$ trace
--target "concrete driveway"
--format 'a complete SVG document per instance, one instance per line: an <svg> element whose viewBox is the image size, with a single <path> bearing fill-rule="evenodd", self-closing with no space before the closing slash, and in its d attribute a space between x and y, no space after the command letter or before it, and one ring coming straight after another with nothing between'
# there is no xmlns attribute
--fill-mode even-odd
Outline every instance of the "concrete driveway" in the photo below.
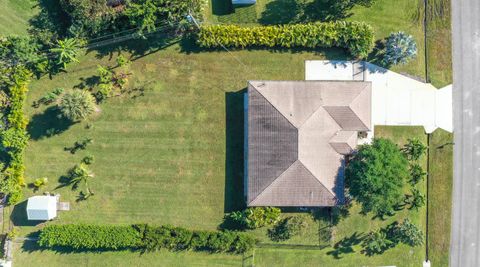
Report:
<svg viewBox="0 0 480 267"><path fill-rule="evenodd" d="M368 81L372 82L372 125L406 126L423 126L427 133L432 133L436 128L441 128L449 132L453 132L452 111L452 86L450 85L440 89L436 88L430 84L419 81L367 62L316 60L305 62L305 75L306 80L351 80Z"/></svg>

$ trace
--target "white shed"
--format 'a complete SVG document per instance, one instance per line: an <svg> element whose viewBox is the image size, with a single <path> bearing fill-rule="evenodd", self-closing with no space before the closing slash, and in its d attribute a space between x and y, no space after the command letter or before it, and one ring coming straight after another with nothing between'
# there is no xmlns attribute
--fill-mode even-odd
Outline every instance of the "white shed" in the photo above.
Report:
<svg viewBox="0 0 480 267"><path fill-rule="evenodd" d="M57 216L57 196L33 196L28 199L27 206L27 214L28 220L51 220Z"/></svg>

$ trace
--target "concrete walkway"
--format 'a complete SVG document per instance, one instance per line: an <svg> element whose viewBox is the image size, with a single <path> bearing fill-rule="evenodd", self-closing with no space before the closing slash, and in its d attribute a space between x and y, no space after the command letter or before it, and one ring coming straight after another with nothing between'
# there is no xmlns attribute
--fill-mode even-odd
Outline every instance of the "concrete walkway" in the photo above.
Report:
<svg viewBox="0 0 480 267"><path fill-rule="evenodd" d="M305 62L306 68L305 67L306 80L351 80L368 81L372 82L372 125L406 126L423 126L427 133L432 133L436 128L441 128L449 132L453 132L452 109L452 86L450 85L440 89L436 88L430 84L421 82L408 77L367 62L315 60Z"/></svg>

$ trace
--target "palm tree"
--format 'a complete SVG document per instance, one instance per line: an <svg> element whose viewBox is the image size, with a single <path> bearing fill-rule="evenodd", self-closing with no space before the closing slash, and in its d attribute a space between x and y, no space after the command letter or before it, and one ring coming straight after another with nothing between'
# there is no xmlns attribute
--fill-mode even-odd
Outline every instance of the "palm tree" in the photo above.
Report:
<svg viewBox="0 0 480 267"><path fill-rule="evenodd" d="M83 183L86 189L87 194L82 194L86 200L89 196L94 195L94 194L90 188L89 189L88 181L95 176L90 172L85 164L81 163L82 164L77 164L74 168L70 170L69 174L70 178L70 184L72 184L72 189L75 189L79 187L79 185Z"/></svg>
<svg viewBox="0 0 480 267"><path fill-rule="evenodd" d="M63 40L58 40L56 45L55 47L50 49L50 52L56 55L57 64L62 66L63 69L66 69L66 65L71 62L79 62L77 58L78 54L78 50L80 47L80 45L77 39L71 38L67 38Z"/></svg>
<svg viewBox="0 0 480 267"><path fill-rule="evenodd" d="M95 104L95 100L91 93L85 91L79 90L75 90L70 92L65 93L61 99L58 107L64 118L66 118L72 121L76 121L81 120L86 118L94 112L96 108Z"/></svg>

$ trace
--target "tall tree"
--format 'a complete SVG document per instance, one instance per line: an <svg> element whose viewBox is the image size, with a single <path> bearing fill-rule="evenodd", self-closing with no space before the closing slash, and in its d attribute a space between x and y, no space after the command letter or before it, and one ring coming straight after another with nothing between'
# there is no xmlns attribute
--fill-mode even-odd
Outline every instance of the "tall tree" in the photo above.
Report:
<svg viewBox="0 0 480 267"><path fill-rule="evenodd" d="M351 196L361 204L363 212L374 212L380 216L389 215L393 214L395 205L403 201L402 189L409 176L408 162L401 152L398 146L391 141L387 139L378 138L373 140L371 144L361 146L358 151L348 164L346 170L346 186Z"/></svg>

